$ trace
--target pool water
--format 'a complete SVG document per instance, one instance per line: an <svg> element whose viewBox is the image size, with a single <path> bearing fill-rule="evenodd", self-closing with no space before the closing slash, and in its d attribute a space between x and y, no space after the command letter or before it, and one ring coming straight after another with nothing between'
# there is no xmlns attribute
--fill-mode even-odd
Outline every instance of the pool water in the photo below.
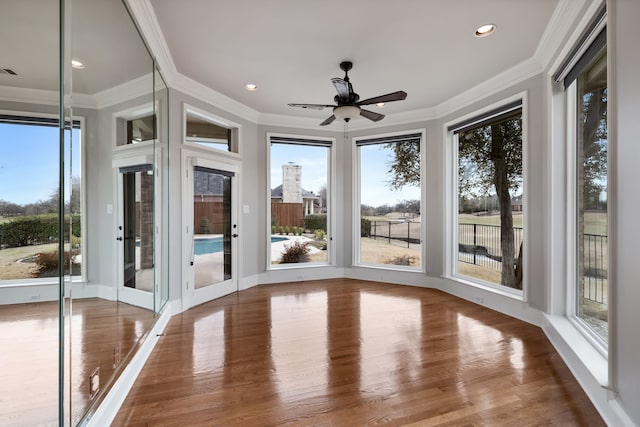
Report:
<svg viewBox="0 0 640 427"><path fill-rule="evenodd" d="M201 255L211 253L219 252L223 251L223 237L214 237L216 238L195 239L194 244L194 251L195 255ZM281 237L271 236L271 243L288 240L286 237Z"/></svg>

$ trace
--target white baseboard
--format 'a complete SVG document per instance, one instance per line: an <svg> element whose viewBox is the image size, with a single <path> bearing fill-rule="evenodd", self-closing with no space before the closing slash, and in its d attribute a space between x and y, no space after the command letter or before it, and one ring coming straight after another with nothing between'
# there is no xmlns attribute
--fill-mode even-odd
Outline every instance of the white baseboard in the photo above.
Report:
<svg viewBox="0 0 640 427"><path fill-rule="evenodd" d="M319 265L317 266L309 266L303 269L297 268L281 268L269 270L258 275L258 284L266 284L279 283L294 282L340 278L346 277L344 269L332 266Z"/></svg>

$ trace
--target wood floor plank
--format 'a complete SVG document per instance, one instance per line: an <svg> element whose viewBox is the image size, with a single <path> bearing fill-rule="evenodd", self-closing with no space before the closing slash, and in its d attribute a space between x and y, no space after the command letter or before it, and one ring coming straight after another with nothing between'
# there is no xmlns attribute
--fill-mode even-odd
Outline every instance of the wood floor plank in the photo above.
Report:
<svg viewBox="0 0 640 427"><path fill-rule="evenodd" d="M436 290L347 279L258 286L194 308L172 318L114 421L114 426L186 425L257 426L303 425L332 426L383 425L448 426L523 425L602 426L604 422L540 329L536 327Z"/></svg>

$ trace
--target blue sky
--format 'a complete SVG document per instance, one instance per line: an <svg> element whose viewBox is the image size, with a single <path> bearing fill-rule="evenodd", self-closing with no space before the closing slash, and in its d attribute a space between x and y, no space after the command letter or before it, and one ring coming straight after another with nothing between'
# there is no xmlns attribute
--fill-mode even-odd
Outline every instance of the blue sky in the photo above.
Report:
<svg viewBox="0 0 640 427"><path fill-rule="evenodd" d="M420 200L420 189L416 187L406 187L399 191L391 190L388 184L390 177L387 173L391 161L393 157L391 150L378 148L381 146L365 147L362 155L364 165L361 169L361 203L376 207L385 204L394 205L402 200ZM321 187L327 183L328 149L323 147L305 146L281 144L273 144L271 151L271 189L282 183L282 165L292 162L302 166L302 186L305 190L312 191L317 194Z"/></svg>
<svg viewBox="0 0 640 427"><path fill-rule="evenodd" d="M0 123L0 199L22 205L48 199L58 186L58 172L59 146L58 139L59 131L57 127L30 125L21 125ZM73 175L79 176L80 158L78 149L74 150ZM74 130L74 140L78 141L80 130ZM69 171L69 158L67 153L66 165L68 177Z"/></svg>

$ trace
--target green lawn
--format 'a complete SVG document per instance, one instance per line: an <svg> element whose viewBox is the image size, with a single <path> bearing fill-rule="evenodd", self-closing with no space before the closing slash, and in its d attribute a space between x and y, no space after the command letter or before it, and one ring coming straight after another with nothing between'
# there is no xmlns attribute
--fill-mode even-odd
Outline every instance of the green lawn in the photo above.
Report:
<svg viewBox="0 0 640 427"><path fill-rule="evenodd" d="M459 224L474 224L489 225L500 226L500 215L494 215L478 216L470 214L459 214L458 218ZM514 227L522 227L522 213L517 213L513 215L513 223Z"/></svg>

